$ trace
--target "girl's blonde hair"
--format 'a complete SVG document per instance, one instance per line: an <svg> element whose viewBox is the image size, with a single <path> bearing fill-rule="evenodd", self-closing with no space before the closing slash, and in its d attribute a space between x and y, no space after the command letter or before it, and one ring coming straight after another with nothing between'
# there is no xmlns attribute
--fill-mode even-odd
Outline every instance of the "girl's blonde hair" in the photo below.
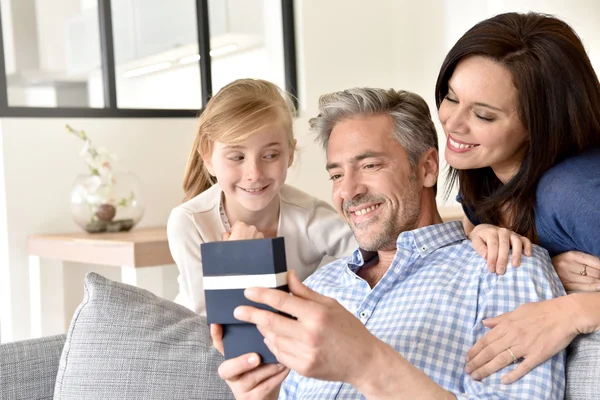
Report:
<svg viewBox="0 0 600 400"><path fill-rule="evenodd" d="M211 98L199 119L199 125L192 149L189 156L183 181L184 197L184 202L191 199L212 186L216 181L210 174L204 164L203 159L211 156L215 140L231 145L243 141L262 128L269 125L275 125L282 128L286 131L290 149L294 150L294 141L292 125L292 119L295 111L289 96L276 85L268 81L257 79L239 79L228 84Z"/></svg>

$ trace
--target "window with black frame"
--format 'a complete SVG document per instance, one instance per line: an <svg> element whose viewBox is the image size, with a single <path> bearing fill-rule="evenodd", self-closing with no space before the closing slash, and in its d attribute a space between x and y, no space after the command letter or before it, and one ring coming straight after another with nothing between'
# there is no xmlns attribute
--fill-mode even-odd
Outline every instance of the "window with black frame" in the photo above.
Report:
<svg viewBox="0 0 600 400"><path fill-rule="evenodd" d="M177 117L196 116L211 95L232 80L243 77L260 78L272 81L296 96L296 62L295 57L293 0L70 0L1 0L0 83L0 117Z"/></svg>

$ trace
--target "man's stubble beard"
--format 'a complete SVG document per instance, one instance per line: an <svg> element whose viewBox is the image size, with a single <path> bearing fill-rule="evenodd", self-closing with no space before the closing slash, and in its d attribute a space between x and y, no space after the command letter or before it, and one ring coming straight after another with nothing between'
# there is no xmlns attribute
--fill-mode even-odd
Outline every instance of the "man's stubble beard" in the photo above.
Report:
<svg viewBox="0 0 600 400"><path fill-rule="evenodd" d="M416 177L411 177L406 189L402 195L401 201L403 208L398 211L402 216L392 215L382 221L380 220L386 216L379 215L376 219L364 222L356 225L350 224L351 229L352 229L361 249L368 251L379 251L392 250L396 249L396 242L399 235L403 232L416 229L421 210L420 197L410 193L418 193L418 187ZM358 237L356 233L362 233L371 226L380 224L380 230L369 237L363 239ZM389 212L388 209L383 211Z"/></svg>

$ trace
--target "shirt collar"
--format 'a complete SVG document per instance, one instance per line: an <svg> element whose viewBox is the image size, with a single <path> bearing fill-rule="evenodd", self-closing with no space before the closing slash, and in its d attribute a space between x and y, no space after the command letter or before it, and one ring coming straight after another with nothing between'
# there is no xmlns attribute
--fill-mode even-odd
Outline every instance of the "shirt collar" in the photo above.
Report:
<svg viewBox="0 0 600 400"><path fill-rule="evenodd" d="M412 248L416 248L421 256L425 256L437 250L450 244L465 240L466 238L461 221L452 221L452 222L430 225L410 231L404 232L399 235L397 242L397 247Z"/></svg>
<svg viewBox="0 0 600 400"><path fill-rule="evenodd" d="M425 256L434 251L447 245L457 242L465 240L466 238L462 224L459 220L445 223L431 225L413 230L402 232L397 239L397 248L415 248L421 256ZM353 254L349 263L356 266L361 266L377 255L377 252L367 251L359 248Z"/></svg>

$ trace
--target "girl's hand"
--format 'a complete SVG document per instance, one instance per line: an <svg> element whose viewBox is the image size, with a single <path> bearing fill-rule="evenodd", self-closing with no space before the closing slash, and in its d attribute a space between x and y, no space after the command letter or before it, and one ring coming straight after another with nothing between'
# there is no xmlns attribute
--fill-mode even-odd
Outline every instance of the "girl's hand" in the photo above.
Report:
<svg viewBox="0 0 600 400"><path fill-rule="evenodd" d="M210 324L210 332L213 344L214 347L224 356L223 334L223 330L222 325L218 324Z"/></svg>
<svg viewBox="0 0 600 400"><path fill-rule="evenodd" d="M577 251L570 251L556 256L552 258L552 262L564 286L567 291L600 291L600 258Z"/></svg>
<svg viewBox="0 0 600 400"><path fill-rule="evenodd" d="M231 227L231 232L227 232L223 234L223 240L241 240L256 239L260 239L264 238L263 233L259 232L255 226L245 224L244 222L238 221Z"/></svg>
<svg viewBox="0 0 600 400"><path fill-rule="evenodd" d="M512 248L512 266L516 267L520 266L522 253L527 256L532 256L532 245L529 239L507 229L487 224L479 224L468 234L468 238L471 240L473 248L483 257L487 259L487 263L488 269L491 273L495 272L501 275L506 271L510 249Z"/></svg>
<svg viewBox="0 0 600 400"><path fill-rule="evenodd" d="M572 308L578 306L573 303L572 295L534 303L527 303L520 306L515 310L490 319L483 320L483 324L492 329L476 342L474 346L468 351L466 359L467 363L465 370L475 380L480 380L505 367L514 362L513 353L516 360L522 359L517 367L512 371L504 375L501 380L503 384L508 384L516 381L533 369L568 346L579 333L588 333L576 327L573 315Z"/></svg>

